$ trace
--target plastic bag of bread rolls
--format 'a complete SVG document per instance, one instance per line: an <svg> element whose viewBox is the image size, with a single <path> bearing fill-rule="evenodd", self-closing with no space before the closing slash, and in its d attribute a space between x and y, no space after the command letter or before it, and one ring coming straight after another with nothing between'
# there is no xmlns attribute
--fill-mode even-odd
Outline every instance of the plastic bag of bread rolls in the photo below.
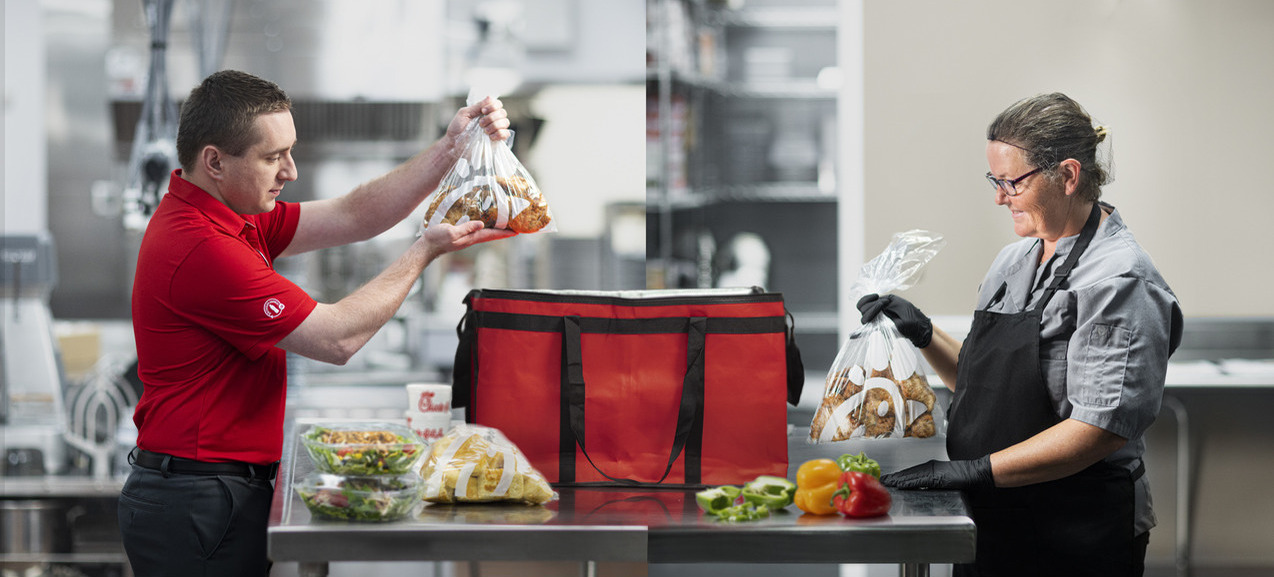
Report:
<svg viewBox="0 0 1274 577"><path fill-rule="evenodd" d="M460 138L464 144L461 154L441 180L439 186L423 203L426 210L422 224L422 230L440 223L459 224L474 220L481 220L486 228L507 229L520 233L551 232L558 230L546 198L532 177L510 149L511 141L493 142L479 126L479 118L474 118L466 127Z"/></svg>
<svg viewBox="0 0 1274 577"><path fill-rule="evenodd" d="M892 320L882 314L852 333L841 347L827 375L822 401L811 423L809 441L813 443L829 442L860 438L924 438L943 433L944 423L936 403L936 397L925 376L919 350L899 333ZM889 248L862 267L858 278L850 290L850 302L856 303L863 296L871 293L884 294L908 289L918 280L924 267L945 244L941 236L925 231L914 230L895 234Z"/></svg>
<svg viewBox="0 0 1274 577"><path fill-rule="evenodd" d="M419 473L424 480L423 500L434 503L499 502L503 501L537 505L549 502L558 497L541 473L533 467L517 447L497 429L477 425L463 424L452 428L448 433L433 443Z"/></svg>

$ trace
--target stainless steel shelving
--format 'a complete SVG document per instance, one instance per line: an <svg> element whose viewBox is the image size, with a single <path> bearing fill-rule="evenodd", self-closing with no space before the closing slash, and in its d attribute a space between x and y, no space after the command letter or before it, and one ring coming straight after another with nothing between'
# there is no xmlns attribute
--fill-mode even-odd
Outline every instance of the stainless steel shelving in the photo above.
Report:
<svg viewBox="0 0 1274 577"><path fill-rule="evenodd" d="M722 17L723 23L728 26L774 29L782 29L834 31L838 17L835 7L821 6L786 6L782 7L757 7L725 12Z"/></svg>
<svg viewBox="0 0 1274 577"><path fill-rule="evenodd" d="M728 8L728 3L699 0L649 0L648 5L652 49L647 81L651 129L659 132L648 148L647 231L648 280L670 288L703 285L728 258L714 258L702 246L717 244L723 249L734 236L748 231L761 236L772 254L768 289L783 292L797 318L796 331L815 350L813 363L829 362L837 344L837 233L835 216L839 199L834 168L835 130L839 93L835 78L839 9L836 0L802 0L798 2L750 2L742 9Z"/></svg>

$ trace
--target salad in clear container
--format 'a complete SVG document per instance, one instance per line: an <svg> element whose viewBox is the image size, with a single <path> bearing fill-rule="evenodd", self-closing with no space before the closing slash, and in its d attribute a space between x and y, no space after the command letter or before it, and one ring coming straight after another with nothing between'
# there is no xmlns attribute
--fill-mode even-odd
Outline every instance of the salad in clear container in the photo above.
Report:
<svg viewBox="0 0 1274 577"><path fill-rule="evenodd" d="M369 522L393 521L408 516L421 501L421 479L416 475L355 477L316 473L311 473L292 485L313 516L328 519Z"/></svg>
<svg viewBox="0 0 1274 577"><path fill-rule="evenodd" d="M351 422L347 423L314 425L302 435L302 441L312 461L320 471L339 475L360 476L383 475L400 475L413 470L414 466L424 453L426 444L409 429L402 425L384 422Z"/></svg>

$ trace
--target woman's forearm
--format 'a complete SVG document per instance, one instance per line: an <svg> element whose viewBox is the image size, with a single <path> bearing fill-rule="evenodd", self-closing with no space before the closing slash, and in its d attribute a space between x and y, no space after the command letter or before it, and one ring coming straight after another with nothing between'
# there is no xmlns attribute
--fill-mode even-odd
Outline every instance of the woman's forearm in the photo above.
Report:
<svg viewBox="0 0 1274 577"><path fill-rule="evenodd" d="M1076 473L1108 456L1125 444L1126 439L1097 427L1074 419L1067 419L1022 442L990 455L996 487L1014 487L1056 480ZM995 426L992 422L984 426Z"/></svg>

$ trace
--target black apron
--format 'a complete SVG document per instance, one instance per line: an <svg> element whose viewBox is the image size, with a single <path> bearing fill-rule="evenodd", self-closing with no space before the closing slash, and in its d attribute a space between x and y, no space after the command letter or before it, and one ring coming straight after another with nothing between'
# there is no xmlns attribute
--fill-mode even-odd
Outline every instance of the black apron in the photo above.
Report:
<svg viewBox="0 0 1274 577"><path fill-rule="evenodd" d="M965 492L977 530L976 563L956 567L956 575L996 576L1087 575L1139 575L1145 549L1134 545L1134 475L1125 469L1102 461L1068 478L1022 487L973 490ZM1101 208L1096 203L1073 249L1054 274L1040 301L1032 309L1010 314L975 311L972 326L959 354L957 383L948 417L947 449L950 459L977 459L1023 441L1063 420L1053 410L1038 358L1042 313L1091 241L1100 222ZM1007 285L1002 285L988 307L1003 296Z"/></svg>

